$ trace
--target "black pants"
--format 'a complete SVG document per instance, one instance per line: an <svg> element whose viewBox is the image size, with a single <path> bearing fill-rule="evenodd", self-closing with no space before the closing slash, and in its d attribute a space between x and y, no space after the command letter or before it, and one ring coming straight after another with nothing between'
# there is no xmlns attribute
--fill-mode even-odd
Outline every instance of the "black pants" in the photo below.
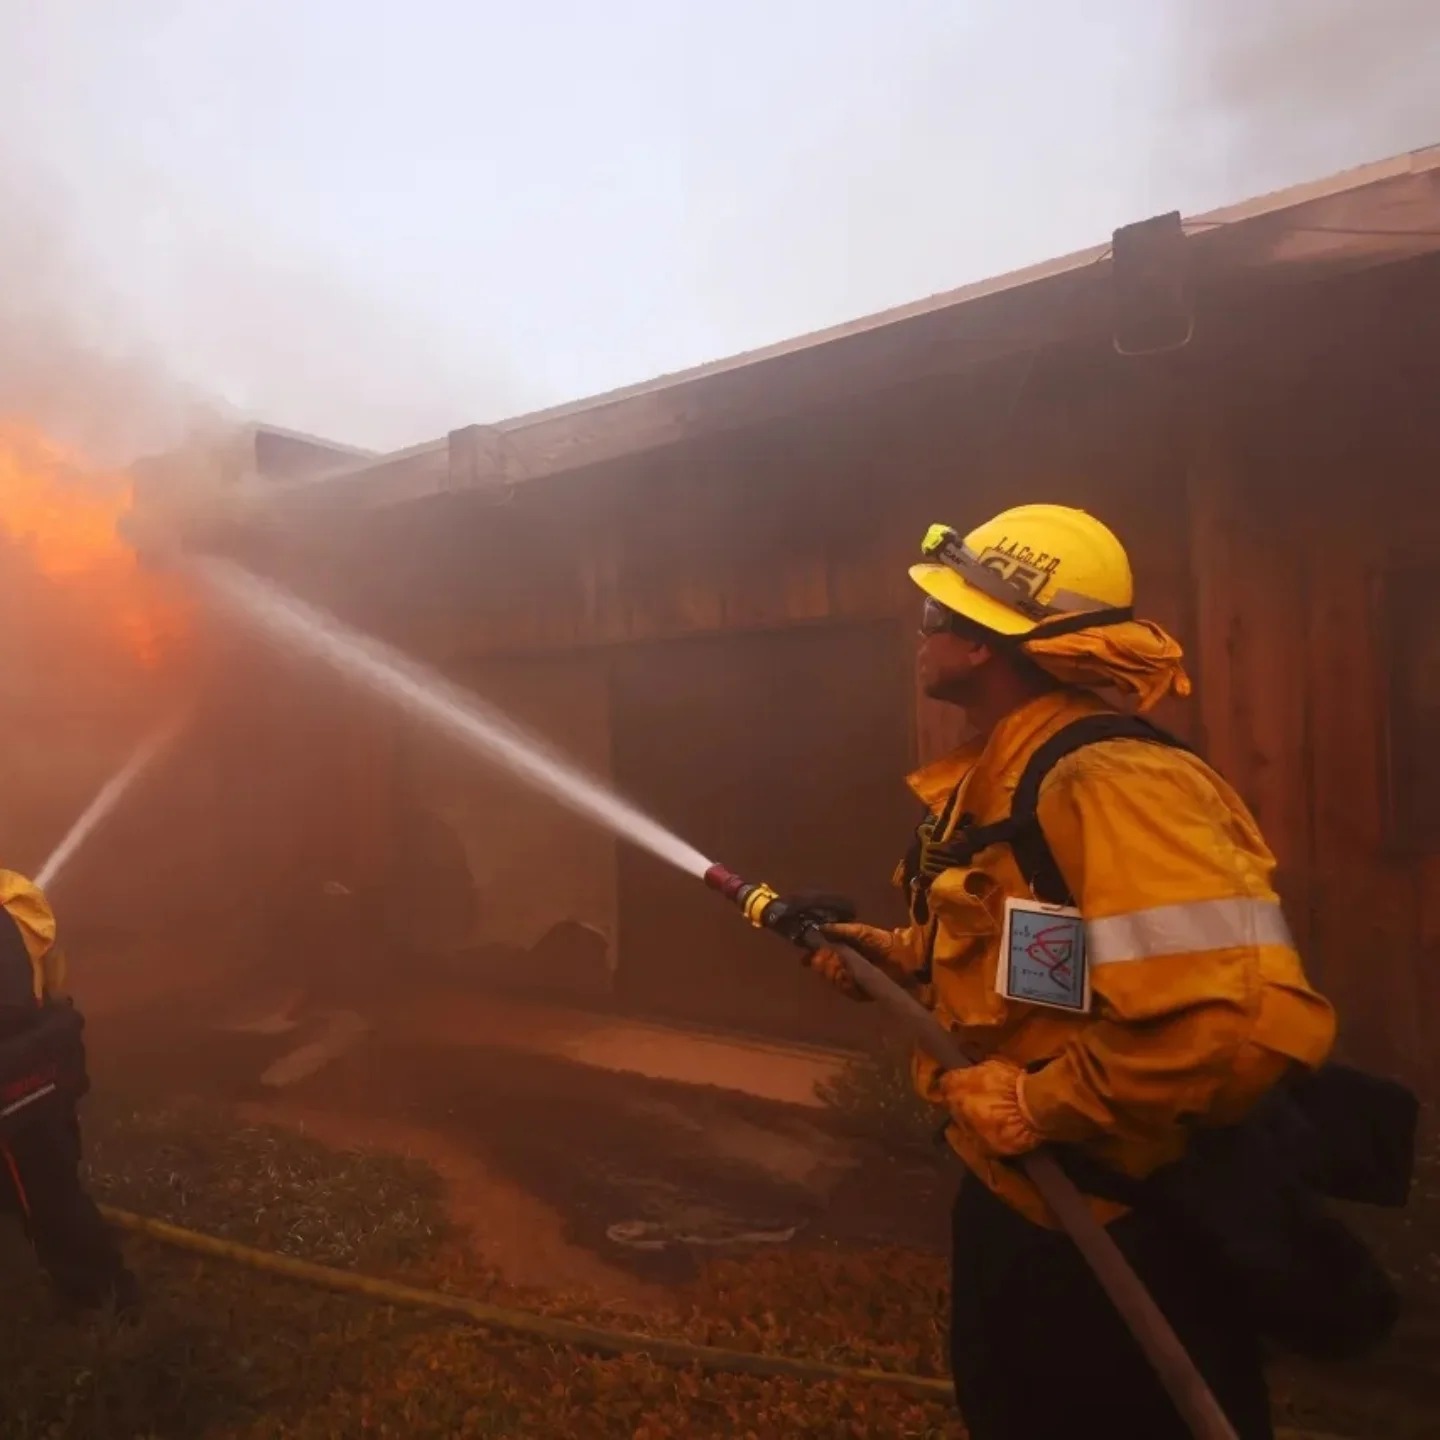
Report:
<svg viewBox="0 0 1440 1440"><path fill-rule="evenodd" d="M84 1187L79 1174L80 1139L72 1105L57 1104L27 1119L26 1123L0 1142L0 1211L17 1215L22 1222L38 1258L64 1302L82 1309L113 1305L120 1309L132 1308L139 1296L134 1278L126 1268L114 1237Z"/></svg>
<svg viewBox="0 0 1440 1440"><path fill-rule="evenodd" d="M951 1355L959 1405L972 1440L1041 1440L1072 1435L1118 1440L1189 1440L1190 1433L1133 1338L1068 1236L1031 1225L974 1178L967 1176L953 1211L952 1312ZM1190 1236L1181 1236L1154 1215L1132 1212L1110 1226L1111 1234L1154 1295L1243 1440L1273 1440L1259 1338L1237 1304L1221 1270Z"/></svg>

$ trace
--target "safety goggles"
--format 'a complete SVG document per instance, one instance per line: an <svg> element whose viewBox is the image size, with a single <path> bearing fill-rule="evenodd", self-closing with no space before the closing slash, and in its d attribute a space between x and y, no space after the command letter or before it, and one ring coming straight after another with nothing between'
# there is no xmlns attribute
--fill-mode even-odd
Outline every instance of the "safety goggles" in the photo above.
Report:
<svg viewBox="0 0 1440 1440"><path fill-rule="evenodd" d="M923 636L938 635L964 635L975 636L981 634L981 626L948 608L937 600L932 600L928 594L920 608L920 632Z"/></svg>
<svg viewBox="0 0 1440 1440"><path fill-rule="evenodd" d="M955 611L949 611L937 600L932 600L927 595L920 609L920 635L949 635L950 623L955 617Z"/></svg>

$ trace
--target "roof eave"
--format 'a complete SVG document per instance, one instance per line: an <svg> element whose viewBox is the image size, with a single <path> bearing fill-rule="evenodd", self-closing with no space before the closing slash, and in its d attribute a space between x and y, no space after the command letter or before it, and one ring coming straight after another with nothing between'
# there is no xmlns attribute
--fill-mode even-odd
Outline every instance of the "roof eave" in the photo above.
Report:
<svg viewBox="0 0 1440 1440"><path fill-rule="evenodd" d="M1108 322L1108 243L1087 249L807 335L591 398L453 432L443 439L338 469L284 488L283 497L294 504L377 508L447 493L497 489L777 417L857 390L970 368L978 364L1104 332ZM1201 283L1216 283L1279 266L1303 273L1388 263L1440 250L1440 146L1432 146L1186 219Z"/></svg>

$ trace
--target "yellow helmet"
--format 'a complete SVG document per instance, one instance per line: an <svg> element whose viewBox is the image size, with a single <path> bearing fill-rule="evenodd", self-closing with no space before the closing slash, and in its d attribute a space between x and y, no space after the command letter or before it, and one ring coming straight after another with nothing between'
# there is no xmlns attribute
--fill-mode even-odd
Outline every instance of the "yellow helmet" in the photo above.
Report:
<svg viewBox="0 0 1440 1440"><path fill-rule="evenodd" d="M989 630L1008 636L1075 630L1132 619L1133 579L1128 557L1119 540L1106 526L1084 511L1059 505L1035 504L1010 509L960 538L955 530L943 525L932 525L921 546L926 559L909 570L912 580L937 603Z"/></svg>

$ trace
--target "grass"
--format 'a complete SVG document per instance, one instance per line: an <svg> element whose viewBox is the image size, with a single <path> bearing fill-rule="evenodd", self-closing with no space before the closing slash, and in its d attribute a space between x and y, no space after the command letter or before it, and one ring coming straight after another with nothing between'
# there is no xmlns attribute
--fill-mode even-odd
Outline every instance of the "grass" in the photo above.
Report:
<svg viewBox="0 0 1440 1440"><path fill-rule="evenodd" d="M636 1437L919 1437L958 1440L962 1432L946 1407L920 1404L874 1386L771 1381L674 1371L637 1358L601 1359L504 1337L441 1318L332 1294L134 1240L128 1247L148 1292L140 1323L61 1322L27 1255L0 1247L7 1301L0 1313L0 1345L10 1363L0 1402L0 1436L20 1440L336 1440L342 1437ZM102 1099L86 1115L96 1192L114 1204L285 1253L638 1329L647 1328L713 1344L930 1374L943 1372L943 1259L900 1251L849 1253L799 1250L711 1264L666 1313L616 1315L603 1296L521 1296L470 1259L445 1218L441 1186L426 1167L386 1156L337 1153L287 1131L235 1127L226 1112L197 1107L143 1113ZM1430 1377L1440 1296L1440 1154L1428 1147L1415 1206L1407 1214L1365 1217L1373 1239L1414 1300L1406 1330L1384 1357L1352 1367L1281 1367L1276 1380L1280 1410L1288 1421L1368 1440L1415 1440L1440 1433L1440 1383Z"/></svg>
<svg viewBox="0 0 1440 1440"><path fill-rule="evenodd" d="M226 1110L194 1103L157 1110L132 1108L106 1099L92 1104L84 1115L89 1166L97 1199L229 1239L326 1264L387 1272L435 1253L451 1236L439 1180L427 1165L398 1157L335 1151L275 1127L237 1126Z"/></svg>
<svg viewBox="0 0 1440 1440"><path fill-rule="evenodd" d="M150 1289L146 1320L132 1330L97 1323L80 1330L25 1325L0 1339L14 1368L3 1402L6 1440L54 1437L237 1440L326 1440L365 1435L407 1437L627 1437L830 1436L945 1437L959 1434L941 1407L923 1407L870 1387L815 1386L678 1372L638 1360L602 1360L491 1336L475 1330L263 1278L224 1265L191 1264L169 1251L133 1247Z"/></svg>
<svg viewBox="0 0 1440 1440"><path fill-rule="evenodd" d="M148 1293L139 1324L61 1323L26 1254L0 1255L5 1274L19 1276L0 1315L0 1341L12 1376L0 1396L0 1434L8 1440L181 1440L326 1440L349 1436L642 1437L802 1436L955 1437L961 1433L945 1406L923 1405L870 1385L823 1385L677 1372L638 1358L600 1359L487 1333L453 1321L331 1294L133 1239L127 1246ZM445 1219L441 1187L427 1167L385 1156L339 1153L283 1130L235 1126L226 1113L196 1105L149 1113L101 1099L85 1114L94 1192L111 1204L282 1253L592 1320L739 1348L938 1373L940 1297L934 1262L893 1256L879 1285L873 1263L819 1253L782 1262L716 1264L673 1313L617 1316L602 1296L543 1297L515 1292L468 1257ZM833 1296L812 1326L815 1294Z"/></svg>

